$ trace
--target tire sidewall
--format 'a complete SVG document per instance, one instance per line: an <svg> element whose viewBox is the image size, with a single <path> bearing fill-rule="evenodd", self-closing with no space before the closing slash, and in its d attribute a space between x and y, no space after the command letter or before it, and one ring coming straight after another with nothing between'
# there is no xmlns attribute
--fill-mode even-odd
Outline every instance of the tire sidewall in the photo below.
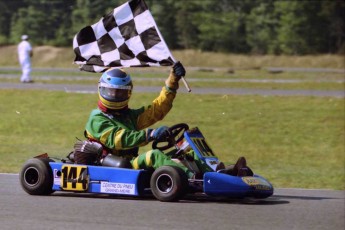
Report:
<svg viewBox="0 0 345 230"><path fill-rule="evenodd" d="M20 182L22 187L28 194L33 195L48 195L54 192L52 189L53 183L53 174L51 168L49 164L52 160L44 158L45 159L36 158L32 158L27 161L22 168L20 174ZM34 178L32 182L28 181L30 174L34 174Z"/></svg>
<svg viewBox="0 0 345 230"><path fill-rule="evenodd" d="M185 195L188 190L188 179L186 175L183 170L177 167L173 166L162 166L154 171L150 180L150 185L152 193L158 200L165 202L177 201ZM170 178L172 182L172 186L170 191L166 192L162 191L158 188L159 181L158 180L162 178L162 176L166 178Z"/></svg>

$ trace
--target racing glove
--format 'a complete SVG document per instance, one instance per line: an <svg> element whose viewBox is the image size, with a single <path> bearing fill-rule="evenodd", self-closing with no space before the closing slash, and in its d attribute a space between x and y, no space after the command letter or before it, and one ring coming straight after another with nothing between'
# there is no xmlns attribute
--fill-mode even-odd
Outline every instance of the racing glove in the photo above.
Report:
<svg viewBox="0 0 345 230"><path fill-rule="evenodd" d="M178 61L172 66L171 71L169 76L165 82L167 87L172 90L177 90L179 87L178 81L182 78L181 77L185 76L186 72L185 68L184 67L181 62Z"/></svg>
<svg viewBox="0 0 345 230"><path fill-rule="evenodd" d="M155 140L158 141L162 141L166 140L169 135L168 127L166 126L160 126L159 128L155 129L147 129L147 133L146 136L147 142L150 142Z"/></svg>

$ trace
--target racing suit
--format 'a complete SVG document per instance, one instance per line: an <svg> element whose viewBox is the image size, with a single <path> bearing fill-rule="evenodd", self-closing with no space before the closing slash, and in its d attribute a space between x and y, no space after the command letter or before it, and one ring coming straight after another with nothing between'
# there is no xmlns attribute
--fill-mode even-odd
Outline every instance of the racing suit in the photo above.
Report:
<svg viewBox="0 0 345 230"><path fill-rule="evenodd" d="M165 86L162 89L159 96L155 99L153 101L151 105L137 109L128 109L117 111L105 112L100 109L96 109L92 111L85 127L85 135L88 139L97 141L102 144L105 149L111 154L129 159L134 169L147 169L151 168L156 169L164 165L175 166L179 167L186 173L189 178L193 177L195 175L188 168L175 162L168 156L159 150L155 149L139 155L138 154L139 147L148 144L147 137L147 132L146 128L163 119L172 107L172 103L176 95L176 91Z"/></svg>
<svg viewBox="0 0 345 230"><path fill-rule="evenodd" d="M21 82L28 82L32 81L31 76L30 78L31 68L31 64L32 48L29 42L25 40L21 42L20 42L18 46L18 54L19 62L21 66L22 70Z"/></svg>

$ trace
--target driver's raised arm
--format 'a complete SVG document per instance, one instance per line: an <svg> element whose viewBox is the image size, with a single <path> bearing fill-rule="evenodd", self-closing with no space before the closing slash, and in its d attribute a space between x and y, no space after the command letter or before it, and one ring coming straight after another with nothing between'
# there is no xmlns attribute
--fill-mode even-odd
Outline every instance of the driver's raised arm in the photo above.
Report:
<svg viewBox="0 0 345 230"><path fill-rule="evenodd" d="M153 100L152 104L141 109L145 110L138 116L137 123L137 129L140 130L148 127L161 120L165 117L172 107L173 100L175 99L177 89L180 87L178 83L182 76L184 76L186 72L183 66L180 62L176 62L171 69L169 77L165 80L165 85L162 89L159 96Z"/></svg>

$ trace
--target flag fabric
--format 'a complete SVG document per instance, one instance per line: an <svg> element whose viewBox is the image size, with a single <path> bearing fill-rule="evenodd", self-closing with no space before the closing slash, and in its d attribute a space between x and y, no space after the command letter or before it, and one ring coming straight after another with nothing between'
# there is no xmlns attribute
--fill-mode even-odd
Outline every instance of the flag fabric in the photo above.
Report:
<svg viewBox="0 0 345 230"><path fill-rule="evenodd" d="M174 64L174 59L163 38L144 0L131 0L116 8L104 16L96 23L90 26L87 26L76 34L73 41L73 48L76 56L74 62L80 65L81 70L92 72L102 72L111 67L136 67L159 66L168 66Z"/></svg>

